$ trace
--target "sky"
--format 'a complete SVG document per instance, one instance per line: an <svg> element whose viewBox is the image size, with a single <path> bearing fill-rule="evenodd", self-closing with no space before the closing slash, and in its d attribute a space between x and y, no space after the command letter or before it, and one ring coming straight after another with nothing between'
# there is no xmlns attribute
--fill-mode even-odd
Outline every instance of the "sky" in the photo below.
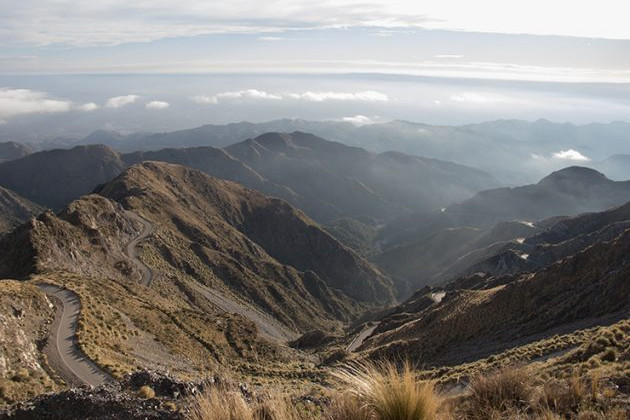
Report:
<svg viewBox="0 0 630 420"><path fill-rule="evenodd" d="M150 131L166 130L202 124L279 118L336 119L362 124L397 119L439 124L460 124L500 118L547 119L581 123L630 120L630 25L626 24L630 5L621 0L579 1L554 0L504 1L493 0L387 1L362 0L310 1L244 1L102 0L90 2L63 0L0 0L0 136L83 134L97 128Z"/></svg>

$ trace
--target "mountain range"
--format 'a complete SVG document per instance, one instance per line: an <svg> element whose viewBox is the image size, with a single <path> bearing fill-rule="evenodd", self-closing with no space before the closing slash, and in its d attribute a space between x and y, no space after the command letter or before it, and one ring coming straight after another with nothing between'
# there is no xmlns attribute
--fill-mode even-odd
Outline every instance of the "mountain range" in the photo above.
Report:
<svg viewBox="0 0 630 420"><path fill-rule="evenodd" d="M342 217L350 217L368 224L382 223L404 213L433 210L471 196L477 191L498 185L497 181L487 173L460 165L396 153L375 154L364 150L325 140L309 134L296 132L292 134L271 133L221 149L201 147L121 154L106 146L79 146L69 150L61 149L39 152L0 165L0 184L38 203L57 210L122 172L126 167L145 160L154 160L182 164L201 170L211 175L238 182L248 187L287 200L320 222L331 222Z"/></svg>
<svg viewBox="0 0 630 420"><path fill-rule="evenodd" d="M164 133L134 133L125 135L115 132L99 130L82 139L67 140L37 145L41 148L73 146L79 144L104 144L124 152L175 147L207 146L225 147L268 132L306 132L379 153L391 151L455 162L487 171L509 186L530 183L553 171L572 164L579 164L603 171L618 180L630 179L630 170L623 166L618 166L618 170L612 171L605 161L612 155L630 154L629 125L623 122L599 123L580 125L539 120L531 122L518 120L501 120L457 126L442 126L403 121L394 121L356 126L350 122L334 121L311 121L295 119L284 119L260 123L245 122L222 125L206 125L196 128Z"/></svg>

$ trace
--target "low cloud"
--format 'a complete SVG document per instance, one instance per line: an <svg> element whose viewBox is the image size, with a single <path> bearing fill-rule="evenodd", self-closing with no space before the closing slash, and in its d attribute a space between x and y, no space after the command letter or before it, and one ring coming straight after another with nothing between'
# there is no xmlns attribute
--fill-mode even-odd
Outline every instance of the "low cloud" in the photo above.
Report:
<svg viewBox="0 0 630 420"><path fill-rule="evenodd" d="M388 102L390 98L385 94L374 91L346 92L336 92L332 91L320 92L308 91L300 93L271 93L254 89L220 93L212 96L204 95L197 95L190 98L195 102L201 104L217 104L223 101L267 100L271 100L275 101L282 100L295 100L311 102L340 101Z"/></svg>
<svg viewBox="0 0 630 420"><path fill-rule="evenodd" d="M374 121L368 117L363 115L357 115L355 116L342 118L342 121L351 123L358 126L372 124L374 124Z"/></svg>
<svg viewBox="0 0 630 420"><path fill-rule="evenodd" d="M139 98L139 96L130 94L130 95L119 96L110 98L105 102L105 107L110 108L120 108L133 103Z"/></svg>
<svg viewBox="0 0 630 420"><path fill-rule="evenodd" d="M93 102L82 104L75 107L76 109L81 111L88 112L94 111L100 108L97 104Z"/></svg>
<svg viewBox="0 0 630 420"><path fill-rule="evenodd" d="M387 95L376 91L366 91L350 93L344 92L316 92L308 91L300 94L293 93L286 95L291 98L296 99L317 102L321 102L330 100L339 101L355 101L378 102L387 102L389 99Z"/></svg>
<svg viewBox="0 0 630 420"><path fill-rule="evenodd" d="M72 102L67 100L55 99L50 98L46 93L24 89L0 88L0 121L6 122L9 119L16 116L37 113L55 113L66 112L72 109Z"/></svg>
<svg viewBox="0 0 630 420"><path fill-rule="evenodd" d="M591 161L591 159L578 151L571 149L566 150L562 150L553 154L552 157L555 159L566 160L570 161L585 162Z"/></svg>
<svg viewBox="0 0 630 420"><path fill-rule="evenodd" d="M191 98L196 103L203 104L218 104L220 101L227 100L237 101L242 100L281 100L282 96L254 89L248 89L246 90L236 91L219 93L213 96L203 95L198 95Z"/></svg>
<svg viewBox="0 0 630 420"><path fill-rule="evenodd" d="M165 109L169 107L170 107L170 103L163 101L159 101L155 100L147 103L145 106L146 109L159 110Z"/></svg>
<svg viewBox="0 0 630 420"><path fill-rule="evenodd" d="M468 92L464 92L464 93L453 95L450 98L453 102L472 104L478 105L485 104L491 105L489 104L512 103L516 101L506 96L502 95L487 93Z"/></svg>

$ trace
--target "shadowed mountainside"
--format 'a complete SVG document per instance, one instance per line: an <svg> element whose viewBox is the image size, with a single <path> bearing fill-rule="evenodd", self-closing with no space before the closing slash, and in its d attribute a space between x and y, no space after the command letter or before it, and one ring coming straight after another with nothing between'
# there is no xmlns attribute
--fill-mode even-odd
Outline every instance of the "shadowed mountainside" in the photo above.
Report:
<svg viewBox="0 0 630 420"><path fill-rule="evenodd" d="M139 152L122 155L105 146L82 146L71 149L40 152L21 159L0 165L0 184L15 191L29 199L57 210L77 198L88 193L95 187L112 179L128 166L146 160L155 160L186 165L218 177L234 181L267 194L282 198L301 209L320 222L331 222L342 217L351 217L367 224L381 223L408 212L429 211L472 196L478 190L498 185L491 176L481 171L455 164L391 152L376 155L359 148L350 147L303 133L283 134L271 133L232 146L224 150L207 147L183 149L167 149L154 152Z"/></svg>
<svg viewBox="0 0 630 420"><path fill-rule="evenodd" d="M24 198L19 196L13 192L4 188L0 187L0 234L4 233L27 221L28 219L41 213L44 209L40 206Z"/></svg>

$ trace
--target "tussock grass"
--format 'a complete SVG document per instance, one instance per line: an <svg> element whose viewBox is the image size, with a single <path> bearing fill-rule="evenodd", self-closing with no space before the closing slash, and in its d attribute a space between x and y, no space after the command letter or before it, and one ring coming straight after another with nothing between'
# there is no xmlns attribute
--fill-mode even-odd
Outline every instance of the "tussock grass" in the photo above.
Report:
<svg viewBox="0 0 630 420"><path fill-rule="evenodd" d="M441 402L430 382L418 382L414 371L409 363L405 363L399 368L392 363L387 362L375 363L364 362L350 365L332 374L348 388L350 393L354 394L360 409L371 411L371 416L365 418L373 418L377 420L431 420L437 418L437 411ZM352 401L344 402L346 409ZM359 415L364 415L364 411L360 411Z"/></svg>
<svg viewBox="0 0 630 420"><path fill-rule="evenodd" d="M205 392L198 395L195 399L191 412L188 416L188 420L303 420L316 418L310 413L301 409L299 405L292 402L290 398L278 393L273 393L251 401L247 400L240 391L211 387Z"/></svg>
<svg viewBox="0 0 630 420"><path fill-rule="evenodd" d="M468 413L471 418L486 419L495 417L497 413L508 411L512 411L517 412L528 407L533 391L530 372L523 368L505 370L486 376L479 376L470 384L470 396L468 400Z"/></svg>

